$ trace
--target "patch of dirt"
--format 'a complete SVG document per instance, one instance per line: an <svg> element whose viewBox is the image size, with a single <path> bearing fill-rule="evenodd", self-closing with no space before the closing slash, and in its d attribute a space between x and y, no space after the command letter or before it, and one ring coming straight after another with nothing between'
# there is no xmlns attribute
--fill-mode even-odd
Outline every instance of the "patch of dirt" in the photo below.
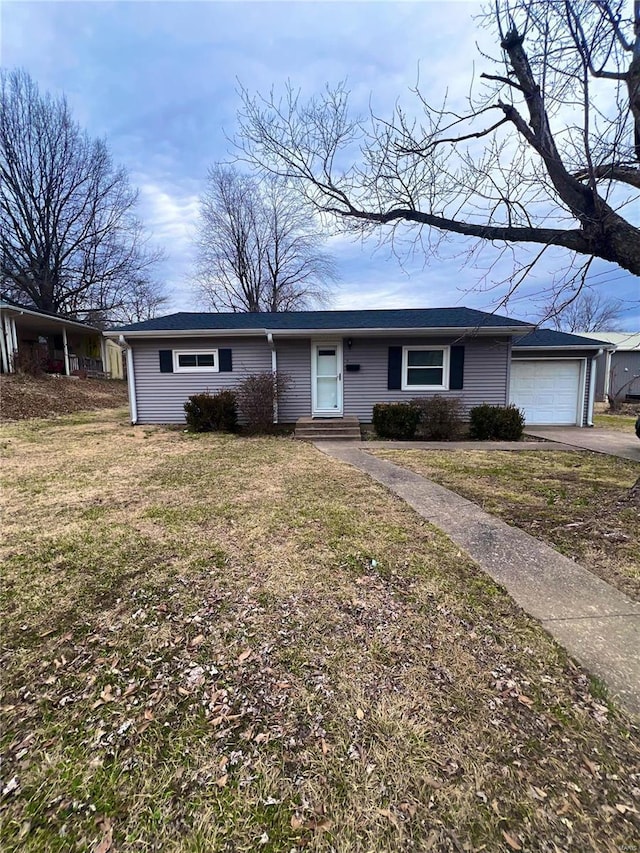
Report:
<svg viewBox="0 0 640 853"><path fill-rule="evenodd" d="M127 383L121 380L83 379L58 376L47 376L36 378L24 375L3 375L0 379L0 421L10 421L70 414L81 411L108 408L118 408L127 405Z"/></svg>

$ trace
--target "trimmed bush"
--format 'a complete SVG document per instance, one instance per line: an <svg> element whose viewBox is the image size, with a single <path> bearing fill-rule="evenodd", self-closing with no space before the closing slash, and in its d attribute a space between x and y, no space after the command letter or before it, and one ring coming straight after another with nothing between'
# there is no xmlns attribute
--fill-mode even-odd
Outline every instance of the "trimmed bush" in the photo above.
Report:
<svg viewBox="0 0 640 853"><path fill-rule="evenodd" d="M476 440L495 440L518 441L522 436L525 422L523 412L512 404L505 407L484 404L470 409L470 436Z"/></svg>
<svg viewBox="0 0 640 853"><path fill-rule="evenodd" d="M206 392L190 396L184 405L187 427L192 432L210 432L214 431L235 432L237 428L237 403L236 394L232 391L225 390L212 395Z"/></svg>
<svg viewBox="0 0 640 853"><path fill-rule="evenodd" d="M372 422L376 433L379 437L397 440L411 440L415 435L420 418L420 410L411 403L387 403L374 405Z"/></svg>
<svg viewBox="0 0 640 853"><path fill-rule="evenodd" d="M418 436L427 440L440 441L455 440L459 435L462 429L462 406L459 398L436 395L428 398L416 398L411 401L411 405L418 409L420 416L417 432Z"/></svg>
<svg viewBox="0 0 640 853"><path fill-rule="evenodd" d="M289 384L289 378L282 374L275 374L271 372L265 372L247 377L236 389L238 402L238 408L246 421L249 432L260 433L268 433L273 431L273 426L274 407L277 400L284 392Z"/></svg>

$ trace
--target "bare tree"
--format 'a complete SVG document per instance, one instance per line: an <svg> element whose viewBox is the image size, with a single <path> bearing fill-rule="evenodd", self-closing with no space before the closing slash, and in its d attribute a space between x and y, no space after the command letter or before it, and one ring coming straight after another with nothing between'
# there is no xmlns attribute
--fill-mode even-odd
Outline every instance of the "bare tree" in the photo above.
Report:
<svg viewBox="0 0 640 853"><path fill-rule="evenodd" d="M401 228L418 239L427 255L436 253L441 240L452 233L472 238L471 254L487 243L512 253L514 269L506 299L550 246L567 250L560 279L549 283L556 297L566 287L578 292L594 258L602 258L640 276L640 232L631 220L640 187L640 2L633 3L634 19L623 17L622 10L632 4L605 0L497 0L483 20L493 31L502 53L496 58L481 56L488 69L475 84L465 110L430 106L417 85L415 115L398 106L391 118L378 118L373 111L365 120L351 115L346 87L341 83L307 102L289 85L282 97L254 95L243 89L236 143L240 157L259 169L292 180L315 209L333 217L340 227L362 231L386 225L389 239ZM531 244L535 252L523 259L516 249Z"/></svg>
<svg viewBox="0 0 640 853"><path fill-rule="evenodd" d="M9 297L45 310L76 317L88 311L109 312L122 307L135 282L147 276L147 272L161 254L150 250L135 212L137 194L130 185L125 170L114 165L105 141L91 139L73 119L65 98L43 94L25 71L0 72L0 284Z"/></svg>
<svg viewBox="0 0 640 853"><path fill-rule="evenodd" d="M624 303L616 299L605 298L588 288L584 288L579 296L559 309L552 303L547 306L543 314L543 322L548 321L559 331L574 332L617 331L621 328L620 319Z"/></svg>
<svg viewBox="0 0 640 853"><path fill-rule="evenodd" d="M201 198L201 214L197 243L198 260L197 279L200 291L214 309L239 312L280 311L299 309L324 302L329 294L329 283L335 279L334 265L330 258L320 250L322 235L298 197L280 180L268 177L260 181L229 166L216 165L209 170L206 189Z"/></svg>
<svg viewBox="0 0 640 853"><path fill-rule="evenodd" d="M146 278L140 278L127 284L122 293L120 304L108 310L91 310L83 313L82 320L100 328L106 328L116 325L125 325L145 321L156 317L168 307L169 299L160 283Z"/></svg>

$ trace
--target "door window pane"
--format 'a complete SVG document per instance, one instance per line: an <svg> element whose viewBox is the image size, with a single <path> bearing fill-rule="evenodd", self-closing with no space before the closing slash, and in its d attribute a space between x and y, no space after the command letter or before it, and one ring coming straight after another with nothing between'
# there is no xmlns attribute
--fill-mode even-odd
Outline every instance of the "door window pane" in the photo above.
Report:
<svg viewBox="0 0 640 853"><path fill-rule="evenodd" d="M317 359L317 373L318 377L336 377L338 372L337 365L337 353L335 348L319 349Z"/></svg>
<svg viewBox="0 0 640 853"><path fill-rule="evenodd" d="M338 408L338 403L337 380L333 377L321 377L319 376L317 380L317 406L319 410L329 410Z"/></svg>

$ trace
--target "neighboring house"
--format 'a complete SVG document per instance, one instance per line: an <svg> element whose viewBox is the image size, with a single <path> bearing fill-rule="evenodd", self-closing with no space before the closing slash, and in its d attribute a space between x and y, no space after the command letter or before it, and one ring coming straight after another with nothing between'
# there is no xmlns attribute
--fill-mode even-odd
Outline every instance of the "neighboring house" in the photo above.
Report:
<svg viewBox="0 0 640 853"><path fill-rule="evenodd" d="M68 375L111 376L115 378L123 378L121 349L115 342L107 340L99 329L55 314L24 306L6 298L0 298L0 368L3 373L11 373L21 366L37 362L48 372Z"/></svg>
<svg viewBox="0 0 640 853"><path fill-rule="evenodd" d="M137 423L184 423L184 401L194 393L232 388L249 375L274 370L289 377L287 387L277 407L277 423L294 423L302 418L331 419L351 417L370 423L375 403L405 401L414 397L440 395L461 399L465 413L481 402L504 406L511 400L512 350L518 376L533 353L533 362L555 358L556 348L546 352L532 347L515 353L514 344L535 329L532 324L467 308L288 312L276 313L178 313L106 332L126 347L132 422ZM535 405L527 410L529 423L590 423L591 411L588 406L591 359L601 344L582 341L580 351L570 350L567 364L574 363L579 386L572 388L575 395L573 421L568 420L564 409L556 421L556 405L539 410L544 420L539 421ZM526 379L516 382L515 392L521 400ZM556 338L555 343L564 358L563 343Z"/></svg>
<svg viewBox="0 0 640 853"><path fill-rule="evenodd" d="M604 341L609 345L605 352L597 358L596 401L601 402L606 401L610 395L615 398L619 397L623 400L640 401L640 332L594 332L589 335Z"/></svg>
<svg viewBox="0 0 640 853"><path fill-rule="evenodd" d="M510 381L510 400L524 411L527 425L593 425L593 409L596 379L596 364L607 344L603 341L584 336L544 329L538 329L532 333L514 341Z"/></svg>

